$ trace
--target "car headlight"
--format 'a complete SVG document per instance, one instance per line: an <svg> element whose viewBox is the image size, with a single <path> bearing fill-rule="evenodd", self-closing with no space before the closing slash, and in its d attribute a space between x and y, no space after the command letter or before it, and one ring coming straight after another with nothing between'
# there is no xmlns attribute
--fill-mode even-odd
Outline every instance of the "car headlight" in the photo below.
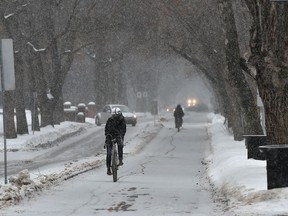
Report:
<svg viewBox="0 0 288 216"><path fill-rule="evenodd" d="M137 116L135 115L133 115L133 118L137 118Z"/></svg>

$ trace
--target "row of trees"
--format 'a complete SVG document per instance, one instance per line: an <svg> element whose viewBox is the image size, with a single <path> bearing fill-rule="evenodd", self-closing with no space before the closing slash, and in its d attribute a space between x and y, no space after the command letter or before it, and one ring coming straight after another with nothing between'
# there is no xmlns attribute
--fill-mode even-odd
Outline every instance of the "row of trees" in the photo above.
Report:
<svg viewBox="0 0 288 216"><path fill-rule="evenodd" d="M62 95L62 87L77 53L81 53L92 61L95 66L94 80L95 84L95 98L99 106L111 102L127 103L126 89L130 85L136 93L141 87L147 89L152 100L157 94L157 87L162 74L157 72L153 64L169 57L175 58L176 53L198 68L197 72L213 91L218 103L217 108L227 119L236 140L241 140L243 134L263 134L256 102L256 94L257 88L265 105L266 127L269 142L280 144L288 143L288 112L287 31L287 12L288 3L274 2L267 0L216 0L189 1L167 0L127 0L123 1L111 0L102 1L84 0L26 0L16 1L2 0L0 7L0 36L14 39L16 80L16 92L5 92L7 111L7 137L15 137L19 134L28 133L25 108L31 108L36 98L41 114L41 126L52 125L63 122ZM40 129L38 115L32 115L36 131ZM17 115L17 124L15 127L13 116L15 106ZM140 58L144 65L139 64ZM51 94L53 98L47 97Z"/></svg>
<svg viewBox="0 0 288 216"><path fill-rule="evenodd" d="M27 120L26 122L25 108L29 108L34 112L33 106L35 98L40 109L42 126L51 125L63 121L62 96L62 87L67 74L73 61L74 53L79 49L77 39L86 28L81 26L85 21L86 15L81 11L90 6L93 7L92 1L55 1L35 1L31 0L23 1L8 1L1 1L0 11L1 21L1 37L8 37L13 39L14 43L14 48L16 87L15 92L5 92L5 101L11 102L5 104L7 112L5 121L7 126L7 138L13 138L20 134L28 133ZM34 130L40 130L39 124L38 115L33 113L32 118ZM14 125L14 108L15 106L17 121L17 134Z"/></svg>
<svg viewBox="0 0 288 216"><path fill-rule="evenodd" d="M139 9L135 1L123 1L109 0L105 1L81 0L30 0L16 1L2 0L0 7L0 32L1 38L12 38L14 42L16 81L16 90L12 92L5 92L6 119L7 133L7 138L12 138L20 134L28 133L28 127L25 112L26 107L31 110L34 130L40 130L40 121L33 105L36 103L40 110L41 115L41 126L59 124L63 119L63 105L62 87L77 53L81 52L95 63L95 92L97 105L101 106L108 101L127 103L126 88L128 82L137 84L134 71L122 72L124 57L139 47L147 47L143 45L152 36L146 32L154 32L147 23L155 21L154 17L158 15L150 11L150 16L145 20L144 12L150 4L139 2L144 8ZM15 126L14 119L14 108L15 106L17 121ZM152 49L147 49L145 54L147 57Z"/></svg>
<svg viewBox="0 0 288 216"><path fill-rule="evenodd" d="M269 144L288 144L288 131L287 100L288 96L287 45L287 20L288 4L284 2L272 2L268 0L251 1L253 0L239 1L220 0L212 2L208 0L195 3L171 0L165 2L166 13L171 16L172 22L177 23L187 34L174 34L174 38L170 36L172 31L167 32L170 46L175 51L198 67L213 88L221 111L227 117L229 125L233 128L234 135L236 140L242 139L242 134L263 134L259 119L255 96L258 89L264 104L266 121L266 129ZM191 8L206 8L202 11L191 15ZM207 19L212 15L213 19Z"/></svg>

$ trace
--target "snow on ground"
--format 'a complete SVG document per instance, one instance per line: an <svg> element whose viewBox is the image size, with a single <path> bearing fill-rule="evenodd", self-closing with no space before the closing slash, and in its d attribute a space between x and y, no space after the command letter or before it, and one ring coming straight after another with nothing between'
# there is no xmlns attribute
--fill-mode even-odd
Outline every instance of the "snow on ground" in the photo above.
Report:
<svg viewBox="0 0 288 216"><path fill-rule="evenodd" d="M211 140L211 155L207 158L208 164L208 174L211 180L211 182L228 200L227 209L236 215L243 215L247 216L252 215L270 216L275 215L288 215L288 208L287 204L288 194L288 188L284 188L269 190L267 190L266 161L262 161L251 159L247 160L247 150L245 146L245 141L234 141L232 135L228 133L224 123L224 117L217 115L211 114L207 116L210 119L211 123L208 129Z"/></svg>
<svg viewBox="0 0 288 216"><path fill-rule="evenodd" d="M8 184L4 184L4 175L0 179L1 184L0 187L0 208L6 207L17 203L23 199L34 195L33 193L48 189L53 185L55 185L62 181L66 180L82 173L96 168L105 164L106 155L100 154L94 157L89 157L78 160L70 161L66 164L60 163L55 167L45 167L45 171L42 168L41 172L24 170L14 176L8 176ZM46 148L47 145L53 145L64 139L77 133L80 133L84 131L88 128L95 127L94 119L86 118L86 123L64 122L58 125L41 128L41 131L35 131L25 135L18 135L17 139L6 139L8 161L14 158L9 158L9 151L21 151L23 158L29 158L29 154L31 155L37 153L36 148ZM158 124L151 127L142 128L141 133L132 141L138 145L129 145L129 140L125 144L125 149L132 154L137 152L143 147L145 143L152 139L159 130L162 124ZM138 113L138 118L144 117L154 119L150 114ZM4 141L3 138L0 142L0 150L4 155ZM0 122L2 124L1 119Z"/></svg>
<svg viewBox="0 0 288 216"><path fill-rule="evenodd" d="M94 168L101 165L101 157L97 160L91 158L81 161L74 161L68 164L61 164L58 168L49 169L45 172L41 171L41 173L29 173L28 170L24 170L16 176L12 176L8 178L8 184L4 184L4 176L1 177L0 194L0 208L14 204L18 202L22 199L30 196L34 193L48 188L52 185L64 180L77 174L80 170L83 171ZM25 135L18 135L17 139L8 139L6 140L8 160L9 163L9 151L23 151L23 158L28 158L30 154L34 154L34 150L35 148L55 143L64 138L80 132L92 126L94 121L87 118L87 123L83 124L74 122L64 122L59 125L55 125L55 127L49 126L40 129L42 131L30 131L30 133ZM4 140L2 136L0 144L1 153L4 154ZM3 124L1 120L1 128L3 128Z"/></svg>
<svg viewBox="0 0 288 216"><path fill-rule="evenodd" d="M287 198L288 200L288 189L286 188L267 190L266 175L266 162L251 159L247 160L247 152L244 141L234 141L232 136L227 130L225 126L223 117L215 114L208 114L209 123L207 125L207 129L211 142L211 151L206 160L207 172L211 182L216 191L220 191L227 201L227 212L231 215L259 215L263 216L282 215L288 215ZM35 193L45 190L57 183L85 171L104 164L104 155L98 155L97 157L83 159L78 161L72 161L67 164L61 164L57 168L49 169L40 173L30 173L25 169L17 175L9 177L9 184L0 184L0 208L19 202L23 198L31 196ZM85 123L65 122L60 125L56 125L55 128L49 127L42 128L40 132L31 133L28 135L18 136L17 140L7 140L8 150L26 150L29 155L29 150L40 144L54 142L72 133L76 133L88 127L94 127L94 119L89 120ZM136 142L140 144L136 147L127 145L125 148L134 153L160 129L155 126L144 128L137 138ZM3 141L0 141L0 147L3 153Z"/></svg>

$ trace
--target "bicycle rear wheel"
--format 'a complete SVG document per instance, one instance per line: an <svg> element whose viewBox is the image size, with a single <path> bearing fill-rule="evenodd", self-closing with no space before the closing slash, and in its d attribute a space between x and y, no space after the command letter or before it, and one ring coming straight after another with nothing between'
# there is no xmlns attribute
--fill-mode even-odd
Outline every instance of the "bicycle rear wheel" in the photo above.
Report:
<svg viewBox="0 0 288 216"><path fill-rule="evenodd" d="M113 181L116 182L117 180L117 176L118 164L117 159L118 161L118 155L117 151L115 147L115 144L112 150L112 169Z"/></svg>

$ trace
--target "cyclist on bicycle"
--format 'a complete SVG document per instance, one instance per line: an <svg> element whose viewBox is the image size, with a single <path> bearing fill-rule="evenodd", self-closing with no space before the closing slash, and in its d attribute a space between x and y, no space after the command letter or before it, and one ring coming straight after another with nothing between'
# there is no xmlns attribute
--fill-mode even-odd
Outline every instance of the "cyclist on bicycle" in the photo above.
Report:
<svg viewBox="0 0 288 216"><path fill-rule="evenodd" d="M119 159L119 166L123 165L123 150L124 138L126 131L126 123L122 114L121 110L117 107L116 108L112 108L112 115L107 121L105 127L105 135L106 137L104 149L106 145L107 153L106 159L107 173L108 175L112 175L111 168L111 162L112 148L113 144L112 143L112 139L116 138L117 142Z"/></svg>
<svg viewBox="0 0 288 216"><path fill-rule="evenodd" d="M174 113L175 121L175 128L177 128L177 123L179 120L180 126L181 127L182 127L183 121L184 113L183 109L180 104L178 104L175 109Z"/></svg>

